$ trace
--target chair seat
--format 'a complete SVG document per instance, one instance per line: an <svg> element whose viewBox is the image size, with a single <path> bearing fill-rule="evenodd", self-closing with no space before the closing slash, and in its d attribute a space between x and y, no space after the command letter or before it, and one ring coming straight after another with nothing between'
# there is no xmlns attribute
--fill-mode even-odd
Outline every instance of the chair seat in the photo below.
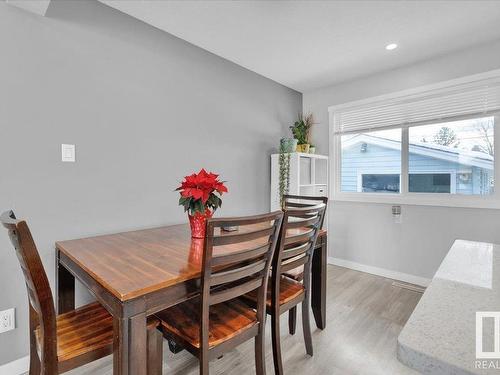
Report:
<svg viewBox="0 0 500 375"><path fill-rule="evenodd" d="M305 291L303 284L287 277L282 276L280 282L280 291L279 302L280 306L283 305L297 297ZM243 298L249 299L255 304L257 300L257 294L256 290L246 294ZM271 279L269 279L267 291L267 296L266 303L268 307L271 307Z"/></svg>
<svg viewBox="0 0 500 375"><path fill-rule="evenodd" d="M209 347L214 347L249 329L258 323L255 311L242 302L235 300L229 301L210 306L209 313ZM200 329L200 322L201 306L199 297L171 307L155 315L160 319L164 333L172 335L174 338L178 338L196 348L200 349L200 339L199 335Z"/></svg>
<svg viewBox="0 0 500 375"><path fill-rule="evenodd" d="M76 363L86 363L89 358L97 359L113 353L113 318L101 304L95 302L83 306L71 311L57 316L56 320L57 328L57 354L59 363L71 360ZM154 319L148 319L148 328L152 328L158 326L158 321ZM39 326L35 331L38 347L40 347L41 334Z"/></svg>

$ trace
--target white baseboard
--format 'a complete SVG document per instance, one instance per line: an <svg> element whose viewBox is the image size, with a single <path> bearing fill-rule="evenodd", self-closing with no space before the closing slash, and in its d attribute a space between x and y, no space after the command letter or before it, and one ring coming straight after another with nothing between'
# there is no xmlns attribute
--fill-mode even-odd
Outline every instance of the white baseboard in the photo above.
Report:
<svg viewBox="0 0 500 375"><path fill-rule="evenodd" d="M3 365L0 365L0 374L5 375L19 375L27 373L29 370L29 356L27 356L16 360Z"/></svg>
<svg viewBox="0 0 500 375"><path fill-rule="evenodd" d="M426 287L430 284L431 280L430 279L408 274L386 269L350 261L338 258L332 257L328 257L328 263L330 264L339 266L359 271L376 275L391 279L397 280L421 286Z"/></svg>

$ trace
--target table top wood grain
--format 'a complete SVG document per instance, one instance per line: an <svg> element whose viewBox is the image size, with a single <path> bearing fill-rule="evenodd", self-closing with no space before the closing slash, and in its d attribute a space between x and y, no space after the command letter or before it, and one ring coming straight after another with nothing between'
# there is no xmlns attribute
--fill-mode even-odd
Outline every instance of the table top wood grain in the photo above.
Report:
<svg viewBox="0 0 500 375"><path fill-rule="evenodd" d="M68 257L100 284L116 297L123 302L167 287L200 277L203 248L203 239L192 239L189 225L185 224L175 225L72 240L56 242L56 248ZM228 247L221 246L217 251L221 253L238 250L238 246L232 245ZM255 226L248 226L240 228L238 232L255 230ZM300 228L293 233L288 232L286 236L300 234ZM326 235L326 231L322 230L320 236ZM226 234L231 236L231 231Z"/></svg>

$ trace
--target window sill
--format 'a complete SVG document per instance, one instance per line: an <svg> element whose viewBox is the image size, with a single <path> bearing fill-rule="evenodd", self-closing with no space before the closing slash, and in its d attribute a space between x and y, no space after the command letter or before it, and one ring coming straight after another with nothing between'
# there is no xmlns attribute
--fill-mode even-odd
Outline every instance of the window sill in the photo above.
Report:
<svg viewBox="0 0 500 375"><path fill-rule="evenodd" d="M357 202L392 204L411 205L434 206L465 208L500 209L500 200L492 196L481 196L449 195L442 194L422 193L395 194L387 193L335 193L332 199L334 201Z"/></svg>

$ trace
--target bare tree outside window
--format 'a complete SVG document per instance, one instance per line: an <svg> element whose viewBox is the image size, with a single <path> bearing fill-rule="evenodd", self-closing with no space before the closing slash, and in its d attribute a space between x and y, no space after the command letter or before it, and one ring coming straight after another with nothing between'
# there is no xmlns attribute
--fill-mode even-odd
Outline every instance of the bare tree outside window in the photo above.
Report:
<svg viewBox="0 0 500 375"><path fill-rule="evenodd" d="M485 118L474 120L472 126L478 134L477 144L473 146L472 150L486 153L492 156L494 155L494 140L493 136L494 128L494 120L493 116L488 118Z"/></svg>

